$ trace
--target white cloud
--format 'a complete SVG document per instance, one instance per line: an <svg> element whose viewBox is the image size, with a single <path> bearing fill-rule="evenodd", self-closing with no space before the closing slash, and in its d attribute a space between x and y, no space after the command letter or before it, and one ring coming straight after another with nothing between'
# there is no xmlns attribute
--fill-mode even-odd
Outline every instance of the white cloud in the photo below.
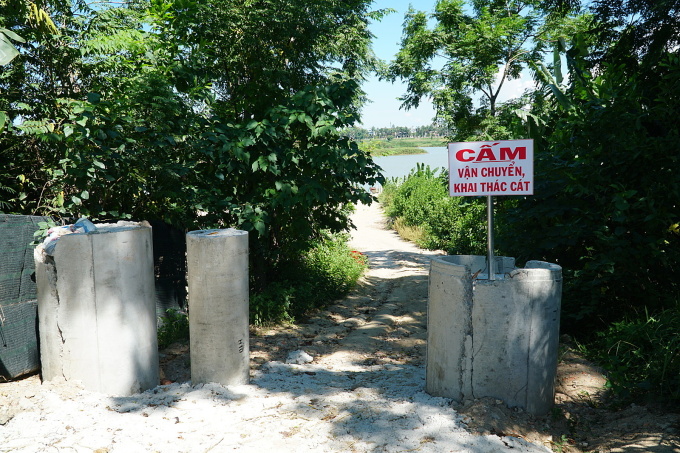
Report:
<svg viewBox="0 0 680 453"><path fill-rule="evenodd" d="M534 89L535 83L528 70L523 70L519 79L507 80L505 81L497 100L500 102L504 102L521 96L527 89ZM498 87L498 77L495 86Z"/></svg>

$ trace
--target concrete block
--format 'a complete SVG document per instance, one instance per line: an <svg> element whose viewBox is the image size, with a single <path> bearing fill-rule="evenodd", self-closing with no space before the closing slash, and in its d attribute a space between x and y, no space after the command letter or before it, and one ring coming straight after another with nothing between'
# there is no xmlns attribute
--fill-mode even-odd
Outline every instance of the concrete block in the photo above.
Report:
<svg viewBox="0 0 680 453"><path fill-rule="evenodd" d="M71 234L60 237L52 257L41 253L41 245L36 250L36 271L42 376L47 381L61 377L68 381L81 381L86 389L116 396L127 396L155 387L159 381L159 367L155 307L152 243L151 228L136 225L103 224L97 226L97 232L84 234Z"/></svg>
<svg viewBox="0 0 680 453"><path fill-rule="evenodd" d="M559 335L559 319L562 283L561 268L554 264L535 261L529 261L524 269L514 269L514 258L496 257L498 273L495 280L489 280L484 273L485 256L446 256L433 258L431 263L429 289L426 391L435 396L448 397L461 402L467 399L490 397L501 399L510 407L518 407L537 415L547 413L553 404Z"/></svg>
<svg viewBox="0 0 680 453"><path fill-rule="evenodd" d="M232 229L194 231L187 234L187 255L191 372L192 384L213 382L225 385L236 385L249 383L249 313L248 232Z"/></svg>

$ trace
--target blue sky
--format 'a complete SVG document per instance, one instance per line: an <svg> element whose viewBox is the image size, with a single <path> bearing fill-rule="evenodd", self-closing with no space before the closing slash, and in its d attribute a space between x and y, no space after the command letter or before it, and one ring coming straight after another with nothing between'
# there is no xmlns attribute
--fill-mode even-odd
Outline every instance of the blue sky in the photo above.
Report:
<svg viewBox="0 0 680 453"><path fill-rule="evenodd" d="M396 99L406 92L406 84L398 81L393 84L386 81L378 81L377 77L372 77L362 85L371 101L362 109L362 122L360 126L365 128L399 126L413 127L431 124L436 113L428 99L422 99L419 109L404 110L399 108L402 103ZM373 49L377 57L386 61L392 61L399 48L401 39L404 16L411 3L416 10L432 13L437 0L375 0L372 6L374 10L386 8L391 8L397 11L385 17L382 21L372 23L370 27L374 35ZM502 101L519 95L527 88L531 86L532 82L529 76L525 76L520 79L506 82L499 100Z"/></svg>
<svg viewBox="0 0 680 453"><path fill-rule="evenodd" d="M371 77L363 86L369 99L373 101L365 106L362 111L362 127L369 129L373 127L408 126L430 125L435 113L430 101L423 100L419 109L405 110L399 110L401 102L396 99L406 92L406 84L401 82L392 83L385 81L378 81L377 77ZM425 11L429 13L433 11L436 0L419 0L415 3L408 0L376 0L373 4L373 10L391 8L398 11L385 17L382 21L371 24L371 30L374 35L373 49L377 57L386 61L392 61L398 50L401 39L404 15L412 2L417 10Z"/></svg>

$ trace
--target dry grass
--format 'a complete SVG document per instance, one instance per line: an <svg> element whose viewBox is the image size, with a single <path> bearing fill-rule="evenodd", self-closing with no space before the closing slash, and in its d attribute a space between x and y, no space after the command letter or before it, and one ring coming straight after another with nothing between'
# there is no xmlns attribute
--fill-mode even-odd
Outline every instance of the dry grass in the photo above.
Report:
<svg viewBox="0 0 680 453"><path fill-rule="evenodd" d="M422 227L418 226L414 226L406 225L402 217L394 219L392 226L398 233L402 239L418 244L422 242L425 238L426 232Z"/></svg>

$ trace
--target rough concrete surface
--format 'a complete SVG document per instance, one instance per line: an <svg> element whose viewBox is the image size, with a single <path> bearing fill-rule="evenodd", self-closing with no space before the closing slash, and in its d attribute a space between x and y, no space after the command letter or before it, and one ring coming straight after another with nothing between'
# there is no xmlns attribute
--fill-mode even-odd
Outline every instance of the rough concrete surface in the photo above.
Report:
<svg viewBox="0 0 680 453"><path fill-rule="evenodd" d="M153 258L151 229L143 226L123 226L106 224L100 225L96 233L64 235L59 239L52 256L45 255L42 244L36 248L36 275L42 372L44 380L61 379L81 382L86 389L118 396L126 396L155 387L159 381L158 354L154 292Z"/></svg>
<svg viewBox="0 0 680 453"><path fill-rule="evenodd" d="M552 409L554 401L554 386L559 344L559 324L562 278L560 266L534 262L522 269L514 268L514 259L498 257L500 271L494 280L489 280L483 272L486 266L486 257L453 255L432 258L429 275L427 390L433 395L453 398L460 402L469 399L488 397L500 399L511 407L517 407L536 415L545 415Z"/></svg>
<svg viewBox="0 0 680 453"><path fill-rule="evenodd" d="M217 383L225 385L247 384L249 375L249 263L248 232L232 229L192 231L187 234L187 275L189 302L191 309L190 325L191 357L191 378L194 383Z"/></svg>

